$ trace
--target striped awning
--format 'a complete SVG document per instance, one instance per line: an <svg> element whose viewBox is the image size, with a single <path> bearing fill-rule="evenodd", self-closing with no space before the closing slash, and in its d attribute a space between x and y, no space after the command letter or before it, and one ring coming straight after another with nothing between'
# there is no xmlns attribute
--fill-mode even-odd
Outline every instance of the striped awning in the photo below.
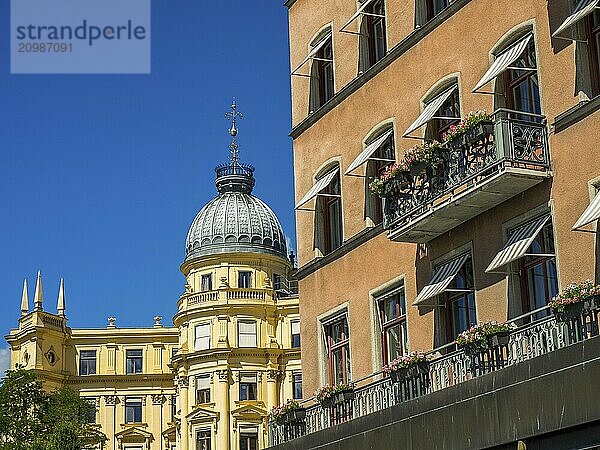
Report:
<svg viewBox="0 0 600 450"><path fill-rule="evenodd" d="M447 290L449 286L470 256L470 253L465 253L439 266L435 272L431 280L420 292L413 303L413 306L421 305L428 300L442 293Z"/></svg>
<svg viewBox="0 0 600 450"><path fill-rule="evenodd" d="M584 226L590 223L600 219L600 191L592 201L577 221L572 228L573 231L576 231L580 229Z"/></svg>
<svg viewBox="0 0 600 450"><path fill-rule="evenodd" d="M329 172L325 175L316 181L315 183L302 199L296 204L296 209L303 205L318 195L322 191L327 188L336 175L338 175L339 171L339 167L336 167L335 169Z"/></svg>
<svg viewBox="0 0 600 450"><path fill-rule="evenodd" d="M509 68L509 66L517 60L525 50L534 35L529 34L498 55L486 73L472 91L475 92L494 79L499 75Z"/></svg>
<svg viewBox="0 0 600 450"><path fill-rule="evenodd" d="M393 133L393 129L390 129L377 139L366 147L350 165L346 171L345 170L345 175L347 175L368 161L371 156L378 150L380 149L383 144L389 137Z"/></svg>
<svg viewBox="0 0 600 450"><path fill-rule="evenodd" d="M542 229L551 218L551 214L546 214L518 227L514 230L503 248L494 258L488 267L485 272L490 273L494 272L499 273L506 273L506 265L521 258L526 255L527 251L535 239Z"/></svg>
<svg viewBox="0 0 600 450"><path fill-rule="evenodd" d="M454 84L452 87L443 92L428 103L426 105L422 112L419 116L413 123L405 132L402 137L407 137L411 133L418 129L429 122L433 118L444 103L458 88L458 84Z"/></svg>
<svg viewBox="0 0 600 450"><path fill-rule="evenodd" d="M600 0L581 0L577 5L570 16L562 23L552 35L552 37L564 37L560 35L572 27L578 22L593 12L595 8L599 8Z"/></svg>
<svg viewBox="0 0 600 450"><path fill-rule="evenodd" d="M310 59L314 58L317 52L322 49L325 45L332 37L331 31L324 35L322 39L317 42L304 59L291 73L293 75L297 75L297 71L305 65Z"/></svg>

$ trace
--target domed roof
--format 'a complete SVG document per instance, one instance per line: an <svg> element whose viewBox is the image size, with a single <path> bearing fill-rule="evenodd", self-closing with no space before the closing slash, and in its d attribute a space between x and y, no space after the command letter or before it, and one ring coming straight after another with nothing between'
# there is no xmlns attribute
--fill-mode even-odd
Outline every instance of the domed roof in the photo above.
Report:
<svg viewBox="0 0 600 450"><path fill-rule="evenodd" d="M264 253L287 258L286 240L279 220L266 203L251 194L254 184L253 167L239 162L218 167L216 183L219 195L203 207L195 218L189 230L186 241L186 261L199 257L214 254L240 252Z"/></svg>

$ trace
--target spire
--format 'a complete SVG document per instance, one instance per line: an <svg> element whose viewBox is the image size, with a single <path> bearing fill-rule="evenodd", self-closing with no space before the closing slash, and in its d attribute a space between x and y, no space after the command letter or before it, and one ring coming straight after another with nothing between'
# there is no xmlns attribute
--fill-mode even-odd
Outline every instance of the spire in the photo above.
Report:
<svg viewBox="0 0 600 450"><path fill-rule="evenodd" d="M57 306L57 312L59 316L64 317L65 315L65 304L64 285L64 281L61 277L60 282Z"/></svg>
<svg viewBox="0 0 600 450"><path fill-rule="evenodd" d="M42 286L41 273L42 272L38 271L37 278L35 293L34 298L34 311L43 311L43 297Z"/></svg>
<svg viewBox="0 0 600 450"><path fill-rule="evenodd" d="M22 296L21 307L21 315L23 316L27 314L29 310L28 292L27 283L27 279L24 279Z"/></svg>
<svg viewBox="0 0 600 450"><path fill-rule="evenodd" d="M237 119L243 119L243 114L237 110L236 100L234 96L231 107L231 112L226 112L225 117L231 121L231 128L229 129L229 133L232 138L231 144L229 145L230 153L230 159L234 167L236 167L238 163L239 157L239 147L236 141L236 137L238 132L236 126Z"/></svg>

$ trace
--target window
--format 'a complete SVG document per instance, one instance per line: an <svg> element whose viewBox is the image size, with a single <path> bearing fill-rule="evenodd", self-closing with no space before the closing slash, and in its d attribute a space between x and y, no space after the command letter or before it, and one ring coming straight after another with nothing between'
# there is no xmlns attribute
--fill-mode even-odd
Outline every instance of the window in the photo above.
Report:
<svg viewBox="0 0 600 450"><path fill-rule="evenodd" d="M590 67L591 90L592 96L596 96L600 95L600 10L597 9L587 17L585 26L586 28L586 37L588 48L588 56Z"/></svg>
<svg viewBox="0 0 600 450"><path fill-rule="evenodd" d="M142 398L127 398L125 402L125 423L142 423Z"/></svg>
<svg viewBox="0 0 600 450"><path fill-rule="evenodd" d="M90 397L85 397L84 400L90 405L90 409L88 410L88 414L86 418L86 422L89 424L95 424L96 422L96 398Z"/></svg>
<svg viewBox="0 0 600 450"><path fill-rule="evenodd" d="M212 274L205 274L201 276L201 291L205 292L206 291L211 291L212 289Z"/></svg>
<svg viewBox="0 0 600 450"><path fill-rule="evenodd" d="M323 255L327 255L342 245L342 224L341 191L339 171L331 180L329 184L322 190L317 198L315 219L317 222L315 241L316 247L320 250Z"/></svg>
<svg viewBox="0 0 600 450"><path fill-rule="evenodd" d="M325 35L315 40L313 47L319 47L319 49L312 58L312 63L310 73L310 88L309 113L314 112L332 98L334 93L333 49L331 31L328 30Z"/></svg>
<svg viewBox="0 0 600 450"><path fill-rule="evenodd" d="M541 114L541 109L538 78L536 67L535 45L533 37L531 38L524 50L516 60L504 71L503 78L503 92L507 108L520 111L536 114Z"/></svg>
<svg viewBox="0 0 600 450"><path fill-rule="evenodd" d="M257 400L257 378L256 374L244 374L240 374L239 395L239 401L252 401Z"/></svg>
<svg viewBox="0 0 600 450"><path fill-rule="evenodd" d="M280 290L283 288L282 283L282 279L281 275L277 274L273 274L273 286L276 291Z"/></svg>
<svg viewBox="0 0 600 450"><path fill-rule="evenodd" d="M477 323L472 260L470 255L462 265L460 269L445 290L446 332L446 336L447 342L451 342L461 333Z"/></svg>
<svg viewBox="0 0 600 450"><path fill-rule="evenodd" d="M548 221L537 235L528 249L526 255L519 260L521 287L521 294L523 314L545 306L552 298L558 294L558 283L554 241L552 221ZM533 316L534 319L539 319L548 315L550 311L546 310Z"/></svg>
<svg viewBox="0 0 600 450"><path fill-rule="evenodd" d="M210 349L211 331L211 323L205 323L201 324L195 326L195 335L194 350L197 351L207 350Z"/></svg>
<svg viewBox="0 0 600 450"><path fill-rule="evenodd" d="M196 404L203 404L210 403L210 375L204 375L196 377Z"/></svg>
<svg viewBox="0 0 600 450"><path fill-rule="evenodd" d="M292 382L293 398L296 399L301 399L303 398L302 387L302 373L299 371L294 371L292 374Z"/></svg>
<svg viewBox="0 0 600 450"><path fill-rule="evenodd" d="M258 432L256 431L252 432L244 431L240 433L240 450L258 450Z"/></svg>
<svg viewBox="0 0 600 450"><path fill-rule="evenodd" d="M257 347L257 326L255 321L238 321L238 347Z"/></svg>
<svg viewBox="0 0 600 450"><path fill-rule="evenodd" d="M126 374L139 374L143 372L142 366L143 358L141 349L137 349L133 350L126 350Z"/></svg>
<svg viewBox="0 0 600 450"><path fill-rule="evenodd" d="M296 320L292 321L291 322L291 344L292 348L300 348L301 344L300 329L300 321Z"/></svg>
<svg viewBox="0 0 600 450"><path fill-rule="evenodd" d="M452 0L416 0L416 26L422 26L444 10L454 1Z"/></svg>
<svg viewBox="0 0 600 450"><path fill-rule="evenodd" d="M341 383L348 383L351 379L351 365L349 343L349 331L347 318L346 314L339 316L323 325L324 329L329 367L329 373L330 383L335 385Z"/></svg>
<svg viewBox="0 0 600 450"><path fill-rule="evenodd" d="M79 375L83 376L96 374L96 350L82 350L80 353L80 362Z"/></svg>
<svg viewBox="0 0 600 450"><path fill-rule="evenodd" d="M171 398L171 422L172 420L173 422L177 415L177 397L176 395L172 395Z"/></svg>
<svg viewBox="0 0 600 450"><path fill-rule="evenodd" d="M458 85L455 84L456 88L454 88L449 96L442 104L439 109L435 112L435 116L427 123L425 134L426 139L431 140L436 140L442 143L444 135L451 125L455 125L460 122L461 112Z"/></svg>
<svg viewBox="0 0 600 450"><path fill-rule="evenodd" d="M196 437L196 450L211 450L211 434L210 430L201 430L197 432Z"/></svg>
<svg viewBox="0 0 600 450"><path fill-rule="evenodd" d="M369 188L369 184L376 178L381 177L385 171L395 159L394 140L393 131L372 155L367 162L366 168L365 191L365 217L370 219L373 225L377 225L383 222L383 207L382 199ZM392 130L384 129L375 134L366 142L367 146L376 141L382 135Z"/></svg>
<svg viewBox="0 0 600 450"><path fill-rule="evenodd" d="M248 271L239 271L238 274L238 288L251 288L252 286L252 272Z"/></svg>
<svg viewBox="0 0 600 450"><path fill-rule="evenodd" d="M359 68L359 73L362 73L379 61L387 52L386 39L385 8L384 0L372 0L363 11L360 29Z"/></svg>
<svg viewBox="0 0 600 450"><path fill-rule="evenodd" d="M399 356L404 355L407 351L407 334L406 311L406 303L404 287L403 286L377 299L377 304L380 317L382 340L383 363L387 364Z"/></svg>

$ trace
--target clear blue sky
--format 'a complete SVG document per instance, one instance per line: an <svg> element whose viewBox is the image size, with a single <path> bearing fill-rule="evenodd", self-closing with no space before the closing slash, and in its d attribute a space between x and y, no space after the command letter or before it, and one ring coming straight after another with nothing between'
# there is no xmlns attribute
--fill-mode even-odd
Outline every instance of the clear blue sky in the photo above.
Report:
<svg viewBox="0 0 600 450"><path fill-rule="evenodd" d="M154 0L152 14L152 75L11 75L9 63L9 1L0 2L0 135L0 274L1 300L0 329L3 335L18 322L23 277L28 279L32 301L37 269L42 269L46 309L55 311L59 277L65 277L68 319L70 327L103 327L109 315L116 315L119 326L151 326L153 315L163 315L169 325L185 281L178 268L184 258L184 243L188 227L201 206L215 195L213 167L227 159L228 138L225 114L234 95L245 117L239 125L241 159L256 165L257 194L275 210L287 235L294 239L292 160L290 130L290 104L287 11L280 0L222 0L214 2L194 0Z"/></svg>

